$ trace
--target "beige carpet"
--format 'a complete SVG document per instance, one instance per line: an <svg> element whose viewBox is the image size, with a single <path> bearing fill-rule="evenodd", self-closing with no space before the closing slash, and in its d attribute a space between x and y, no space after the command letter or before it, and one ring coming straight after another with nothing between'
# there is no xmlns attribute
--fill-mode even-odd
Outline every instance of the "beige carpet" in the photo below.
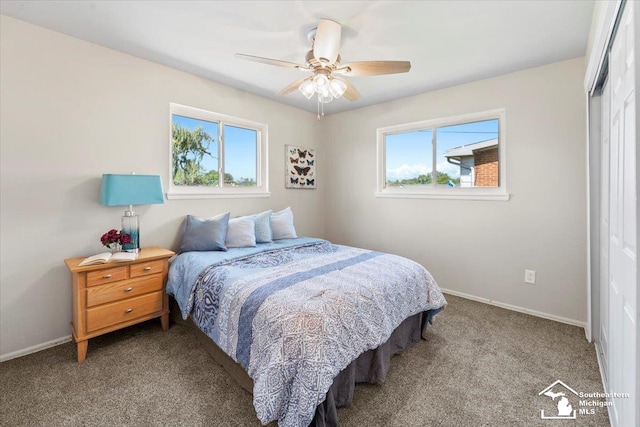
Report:
<svg viewBox="0 0 640 427"><path fill-rule="evenodd" d="M540 420L541 410L547 415L556 415L559 399L537 394L559 379L578 393L603 392L593 345L586 341L583 329L554 322L455 297L448 296L449 305L429 330L428 338L392 359L392 367L385 385L358 385L352 406L339 411L341 426L608 426L607 408L593 407L595 414L577 413L576 420ZM164 334L155 320L90 340L86 362L75 363L75 344L69 343L0 364L0 426L260 426L253 409L251 395L243 391L209 356L189 329L176 324ZM552 392L564 392L573 409L580 411L579 398L557 384Z"/></svg>

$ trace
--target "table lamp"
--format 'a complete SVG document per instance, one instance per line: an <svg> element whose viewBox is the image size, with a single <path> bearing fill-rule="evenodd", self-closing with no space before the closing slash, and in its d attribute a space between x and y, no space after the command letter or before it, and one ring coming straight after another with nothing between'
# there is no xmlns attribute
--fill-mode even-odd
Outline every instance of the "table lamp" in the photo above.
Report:
<svg viewBox="0 0 640 427"><path fill-rule="evenodd" d="M103 174L102 179L99 202L103 205L108 206L129 206L122 218L122 233L130 235L131 239L130 243L123 244L122 249L126 252L133 252L138 253L140 248L139 218L133 209L133 205L156 204L160 204L164 203L164 198L161 179L159 175L113 174Z"/></svg>

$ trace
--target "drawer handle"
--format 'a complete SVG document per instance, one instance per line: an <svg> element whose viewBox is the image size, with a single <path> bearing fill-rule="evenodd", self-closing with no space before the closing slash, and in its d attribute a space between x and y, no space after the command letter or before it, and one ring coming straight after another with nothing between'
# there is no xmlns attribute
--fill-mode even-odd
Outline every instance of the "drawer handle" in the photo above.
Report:
<svg viewBox="0 0 640 427"><path fill-rule="evenodd" d="M107 275L103 275L103 279L108 279L112 277L112 274L105 274Z"/></svg>
<svg viewBox="0 0 640 427"><path fill-rule="evenodd" d="M131 287L129 287L125 289L124 292L129 292L133 290L133 288Z"/></svg>
<svg viewBox="0 0 640 427"><path fill-rule="evenodd" d="M134 310L131 308L127 309L126 308L125 313L130 313Z"/></svg>
<svg viewBox="0 0 640 427"><path fill-rule="evenodd" d="M148 266L144 268L144 271L149 271L153 268L149 266Z"/></svg>

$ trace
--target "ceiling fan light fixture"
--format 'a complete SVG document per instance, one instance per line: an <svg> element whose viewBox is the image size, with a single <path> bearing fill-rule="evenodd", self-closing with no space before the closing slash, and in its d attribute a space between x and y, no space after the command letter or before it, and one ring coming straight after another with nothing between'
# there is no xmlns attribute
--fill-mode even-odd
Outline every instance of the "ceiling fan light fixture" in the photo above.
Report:
<svg viewBox="0 0 640 427"><path fill-rule="evenodd" d="M298 88L298 89L307 99L311 99L311 98L314 94L316 90L315 85L313 80L309 79L302 82Z"/></svg>
<svg viewBox="0 0 640 427"><path fill-rule="evenodd" d="M321 91L323 92L318 92L318 101L323 104L330 103L333 99L333 97L329 91Z"/></svg>
<svg viewBox="0 0 640 427"><path fill-rule="evenodd" d="M329 81L328 77L324 74L316 74L313 79L313 83L314 83L318 91L320 91L328 87L329 83Z"/></svg>
<svg viewBox="0 0 640 427"><path fill-rule="evenodd" d="M329 90L333 97L337 99L341 97L345 92L347 88L346 84L342 81L334 78L330 80L329 86Z"/></svg>

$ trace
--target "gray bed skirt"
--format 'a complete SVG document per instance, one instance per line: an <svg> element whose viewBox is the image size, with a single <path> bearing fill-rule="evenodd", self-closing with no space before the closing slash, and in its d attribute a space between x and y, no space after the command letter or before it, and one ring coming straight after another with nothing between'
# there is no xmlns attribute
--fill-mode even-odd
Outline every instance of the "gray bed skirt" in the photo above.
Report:
<svg viewBox="0 0 640 427"><path fill-rule="evenodd" d="M314 418L310 426L317 427L329 427L338 426L337 408L349 406L353 400L354 388L357 383L368 383L372 384L384 382L389 371L391 356L401 353L410 345L419 342L426 328L429 316L429 312L422 312L405 319L394 331L388 340L377 348L364 352L336 376L332 385L328 391L325 401L318 405ZM253 390L253 381L242 367L224 352L205 334L200 330L190 318L186 321L180 318L180 310L172 297L171 317L174 322L188 326L193 329L207 351L215 361L222 365L225 369L240 386L251 394Z"/></svg>

